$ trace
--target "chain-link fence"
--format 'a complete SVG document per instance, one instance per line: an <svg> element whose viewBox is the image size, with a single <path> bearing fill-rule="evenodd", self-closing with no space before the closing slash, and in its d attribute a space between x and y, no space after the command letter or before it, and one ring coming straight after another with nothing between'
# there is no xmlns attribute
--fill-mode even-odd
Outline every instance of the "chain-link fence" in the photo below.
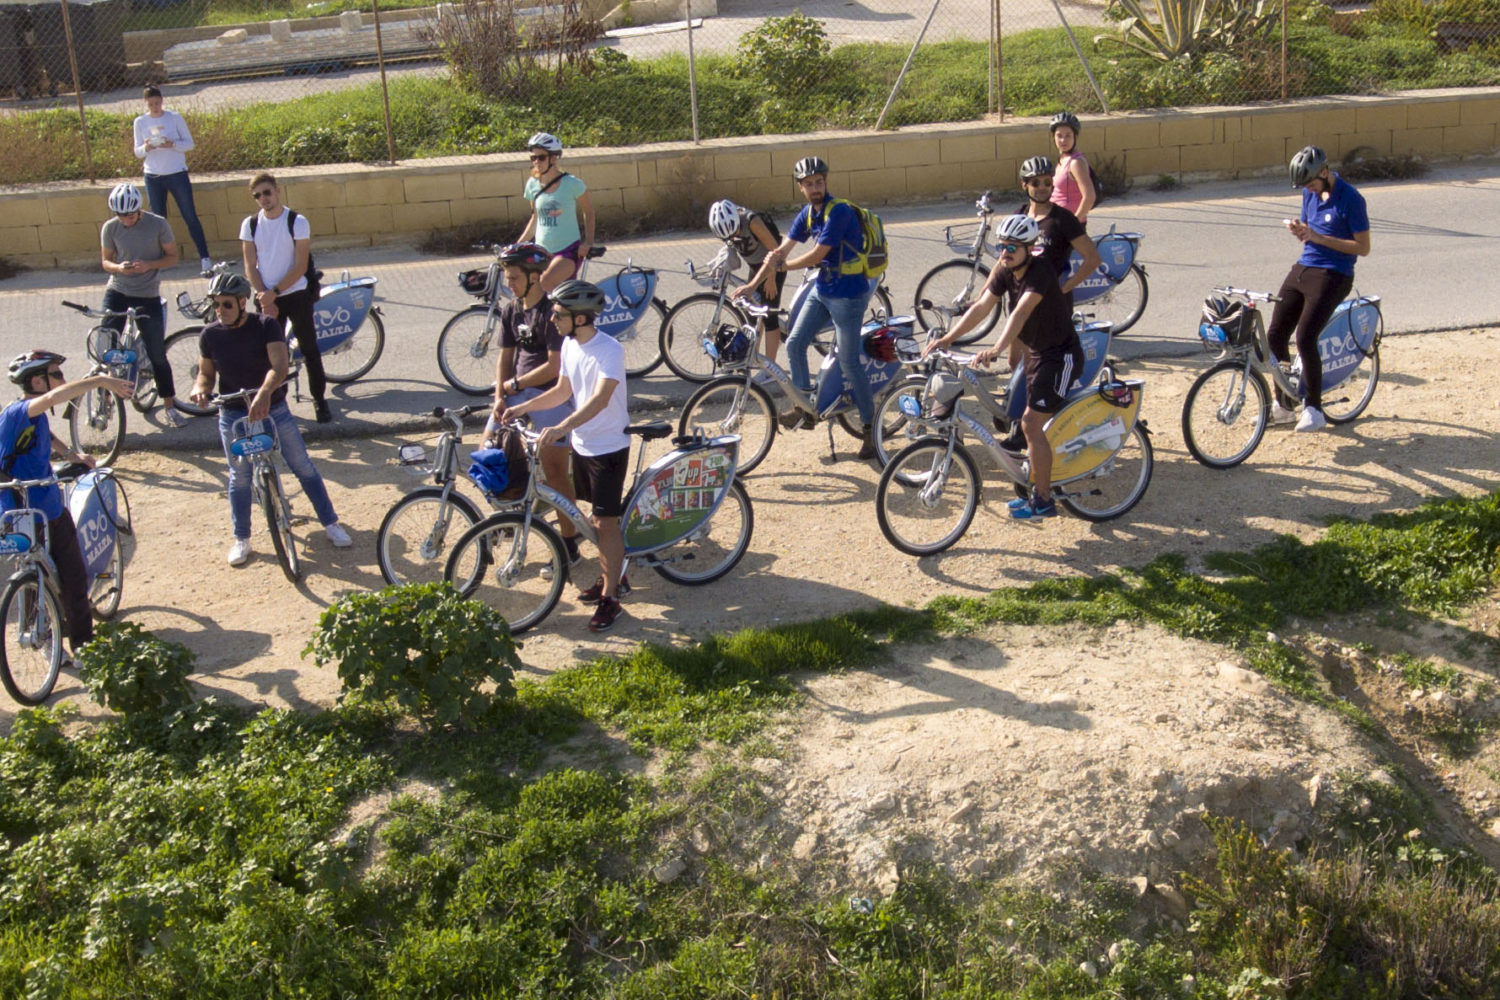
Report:
<svg viewBox="0 0 1500 1000"><path fill-rule="evenodd" d="M1209 3L1200 22L1191 18L1199 0L867 0L856 5L834 0L584 0L525 6L530 0L471 0L417 7L418 0L334 0L306 5L279 0L0 0L0 178L13 183L135 174L139 167L131 122L142 110L141 86L154 83L193 130L192 168L202 172L518 150L533 130L551 130L570 145L609 145L970 120L985 116L1268 101L1307 96L1500 83L1500 0L1380 0L1355 8L1298 0Z"/></svg>

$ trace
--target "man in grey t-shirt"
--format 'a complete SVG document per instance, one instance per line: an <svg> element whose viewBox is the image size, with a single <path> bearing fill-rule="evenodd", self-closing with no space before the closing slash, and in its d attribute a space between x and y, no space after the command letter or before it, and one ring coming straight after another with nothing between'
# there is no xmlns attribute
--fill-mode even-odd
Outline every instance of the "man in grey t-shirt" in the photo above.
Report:
<svg viewBox="0 0 1500 1000"><path fill-rule="evenodd" d="M159 294L160 271L178 264L178 251L171 228L162 217L142 211L140 191L132 184L124 183L112 189L108 201L113 216L101 228L101 265L110 276L104 293L103 309L121 313L130 308L135 309L140 337L152 365L156 387L163 405L163 418L170 427L184 427L188 418L175 408L175 388L164 348L165 313ZM116 330L124 329L124 316L105 319L104 325Z"/></svg>

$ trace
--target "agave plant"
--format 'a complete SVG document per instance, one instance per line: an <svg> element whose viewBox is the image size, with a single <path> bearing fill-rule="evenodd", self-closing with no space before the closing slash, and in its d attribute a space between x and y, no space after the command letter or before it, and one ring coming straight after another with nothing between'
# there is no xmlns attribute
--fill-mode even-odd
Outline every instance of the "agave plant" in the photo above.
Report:
<svg viewBox="0 0 1500 1000"><path fill-rule="evenodd" d="M1280 0L1253 0L1237 3L1232 0L1112 0L1112 13L1119 18L1119 34L1095 36L1095 45L1106 42L1127 46L1165 62L1207 50L1226 48L1269 29L1280 10Z"/></svg>

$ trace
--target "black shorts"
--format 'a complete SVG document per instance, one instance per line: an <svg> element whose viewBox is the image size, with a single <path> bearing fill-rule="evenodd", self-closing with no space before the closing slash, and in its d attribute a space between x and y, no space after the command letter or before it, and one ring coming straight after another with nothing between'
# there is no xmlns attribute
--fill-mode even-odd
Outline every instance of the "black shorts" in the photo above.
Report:
<svg viewBox="0 0 1500 1000"><path fill-rule="evenodd" d="M572 456L572 472L577 500L591 503L594 517L619 517L623 512L623 491L629 463L629 446L616 452L598 456L586 456L574 452Z"/></svg>
<svg viewBox="0 0 1500 1000"><path fill-rule="evenodd" d="M1083 359L1081 347L1070 351L1050 351L1044 355L1029 354L1027 363L1028 407L1040 413L1054 414L1062 409L1071 386L1082 373Z"/></svg>
<svg viewBox="0 0 1500 1000"><path fill-rule="evenodd" d="M780 331L779 311L787 275L785 271L778 270L774 274L776 289L774 296L765 296L763 290L761 294L764 302L774 310L765 316L762 321L765 331Z"/></svg>

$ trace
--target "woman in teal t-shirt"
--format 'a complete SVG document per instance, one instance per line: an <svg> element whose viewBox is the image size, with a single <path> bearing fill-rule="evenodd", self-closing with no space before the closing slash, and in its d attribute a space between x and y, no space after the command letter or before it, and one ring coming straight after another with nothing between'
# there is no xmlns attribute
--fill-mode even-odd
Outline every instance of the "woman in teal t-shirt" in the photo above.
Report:
<svg viewBox="0 0 1500 1000"><path fill-rule="evenodd" d="M593 244L594 232L594 214L585 184L574 176L560 170L557 165L563 147L556 137L547 133L536 133L528 142L532 175L524 186L523 195L533 205L534 211L517 243L535 240L554 256L540 280L541 287L549 293L565 280L575 276ZM580 212L583 220L582 233L579 226Z"/></svg>

